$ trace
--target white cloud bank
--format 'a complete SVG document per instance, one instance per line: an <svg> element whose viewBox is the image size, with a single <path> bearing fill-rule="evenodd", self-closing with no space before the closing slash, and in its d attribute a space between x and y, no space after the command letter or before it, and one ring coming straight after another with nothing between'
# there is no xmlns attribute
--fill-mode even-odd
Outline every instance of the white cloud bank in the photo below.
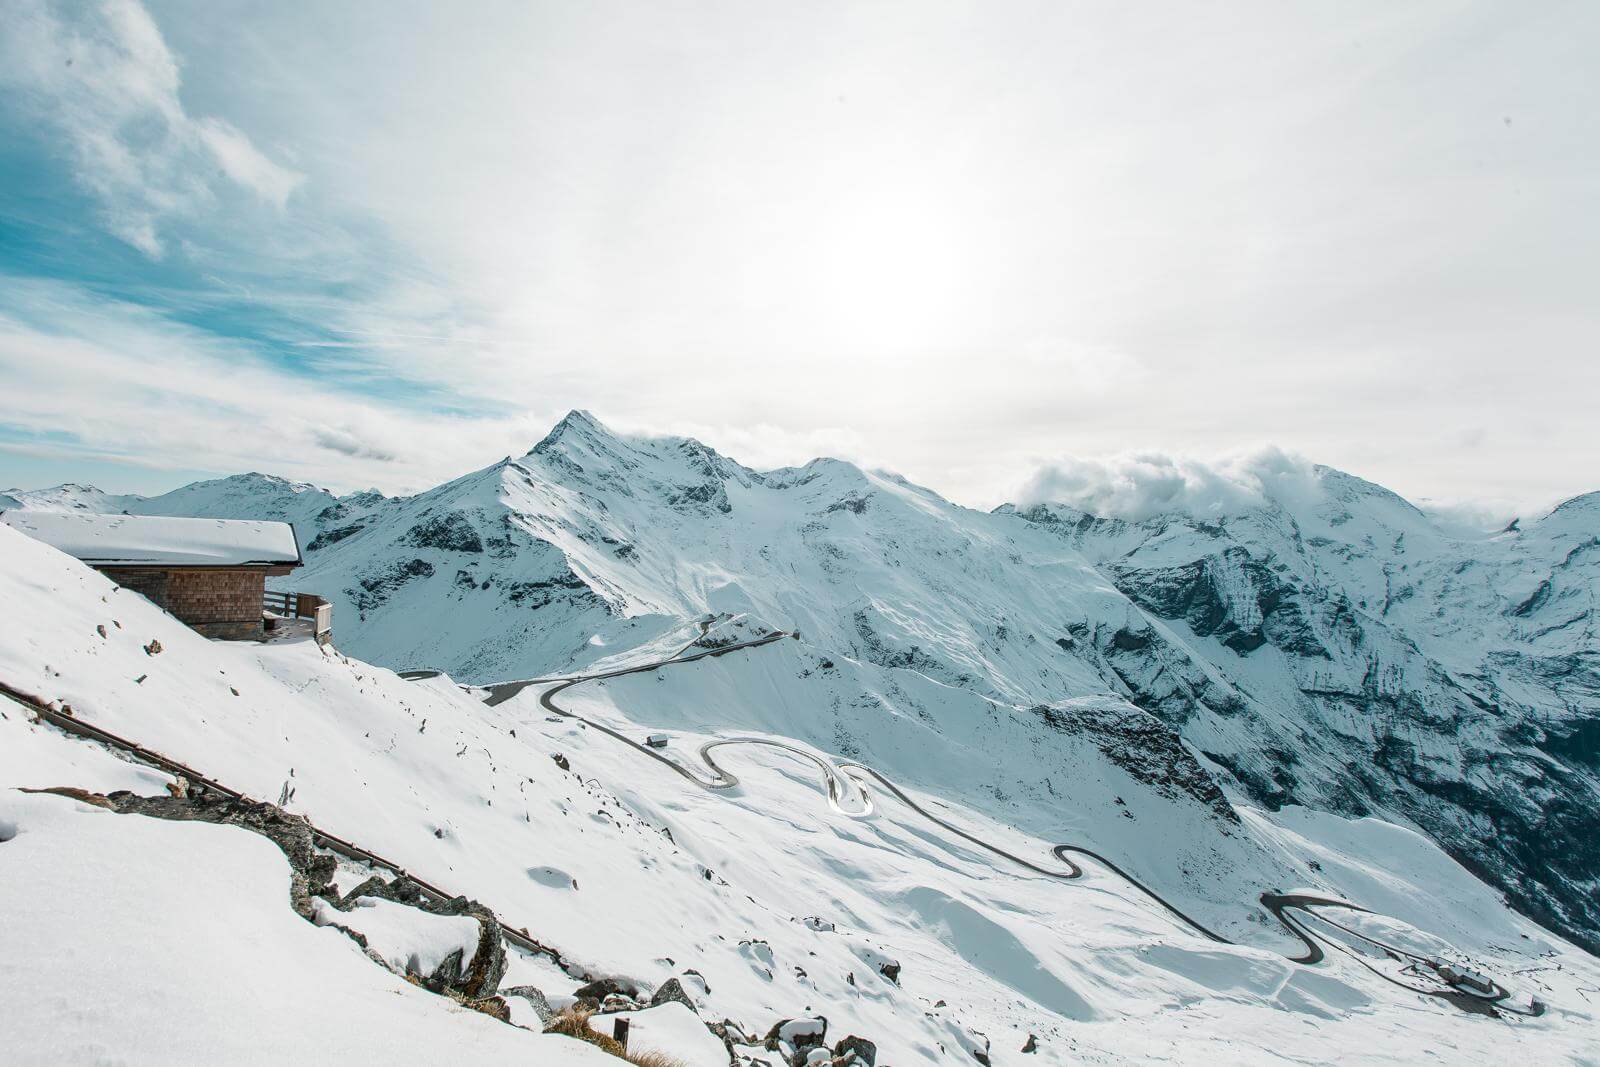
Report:
<svg viewBox="0 0 1600 1067"><path fill-rule="evenodd" d="M1320 503L1326 498L1322 480L1327 468L1298 453L1272 445L1263 445L1209 459L1189 455L1142 451L1096 458L1066 457L1042 464L1016 494L1015 504L1023 508L1041 504L1065 505L1093 515L1138 522L1164 515L1181 515L1201 519L1215 519L1273 503L1295 510ZM1446 533L1467 538L1500 531L1514 518L1530 520L1544 515L1572 494L1531 493L1520 497L1418 498L1409 501Z"/></svg>
<svg viewBox="0 0 1600 1067"><path fill-rule="evenodd" d="M1096 459L1068 458L1043 466L1025 485L1018 498L1022 507L1043 503L1063 504L1097 515L1139 522L1162 514L1180 514L1210 519L1277 500L1287 503L1312 499L1320 493L1315 465L1306 458L1270 445L1213 461L1149 452L1143 452Z"/></svg>
<svg viewBox="0 0 1600 1067"><path fill-rule="evenodd" d="M281 210L303 176L271 160L237 129L220 118L190 115L181 100L179 65L149 13L134 0L110 0L63 7L40 0L8 0L0 27L0 85L37 119L59 135L70 156L78 184L98 201L107 231L153 258L164 254L163 223L193 214L216 200L213 178L219 171L239 187Z"/></svg>

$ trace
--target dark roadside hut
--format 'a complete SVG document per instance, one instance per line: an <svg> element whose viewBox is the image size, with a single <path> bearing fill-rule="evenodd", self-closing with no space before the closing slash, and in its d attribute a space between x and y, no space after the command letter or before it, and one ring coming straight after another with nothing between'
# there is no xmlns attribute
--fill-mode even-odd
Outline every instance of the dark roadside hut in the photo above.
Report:
<svg viewBox="0 0 1600 1067"><path fill-rule="evenodd" d="M142 594L205 637L241 640L262 638L266 632L267 604L290 605L289 615L298 614L293 601L310 598L293 594L266 594L266 578L286 575L303 563L292 525L284 522L17 510L0 512L0 521L82 561L121 586Z"/></svg>

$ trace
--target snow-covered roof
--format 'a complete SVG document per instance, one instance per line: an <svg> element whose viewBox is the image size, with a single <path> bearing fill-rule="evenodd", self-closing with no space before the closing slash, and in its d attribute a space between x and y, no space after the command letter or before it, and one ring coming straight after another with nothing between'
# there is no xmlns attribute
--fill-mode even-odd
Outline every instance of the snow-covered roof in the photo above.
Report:
<svg viewBox="0 0 1600 1067"><path fill-rule="evenodd" d="M86 563L97 564L196 566L299 565L301 558L292 526L286 522L270 521L93 514L81 512L52 512L29 510L10 510L0 513L0 521Z"/></svg>

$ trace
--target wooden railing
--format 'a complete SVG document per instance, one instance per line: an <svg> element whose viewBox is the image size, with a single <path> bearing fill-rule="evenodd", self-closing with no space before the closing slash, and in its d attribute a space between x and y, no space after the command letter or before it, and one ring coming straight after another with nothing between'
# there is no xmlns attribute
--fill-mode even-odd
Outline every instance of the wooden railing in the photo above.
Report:
<svg viewBox="0 0 1600 1067"><path fill-rule="evenodd" d="M331 615L332 605L322 597L307 593L265 591L263 598L263 610L282 618L304 618L313 620L315 634L320 637L331 632Z"/></svg>

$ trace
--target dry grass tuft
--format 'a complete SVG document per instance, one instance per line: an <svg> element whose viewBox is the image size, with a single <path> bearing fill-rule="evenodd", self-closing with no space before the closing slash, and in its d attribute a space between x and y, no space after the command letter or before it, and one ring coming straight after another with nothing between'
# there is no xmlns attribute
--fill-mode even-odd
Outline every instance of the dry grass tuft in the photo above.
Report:
<svg viewBox="0 0 1600 1067"><path fill-rule="evenodd" d="M583 1040L606 1052L638 1067L688 1067L681 1059L653 1050L625 1051L620 1043L610 1036L597 1032L588 1025L593 1013L582 1009L567 1008L557 1014L545 1028L545 1033L557 1033Z"/></svg>
<svg viewBox="0 0 1600 1067"><path fill-rule="evenodd" d="M584 1009L567 1008L558 1013L545 1028L545 1033L556 1033L586 1041L614 1056L623 1058L626 1054L621 1044L611 1037L600 1033L590 1028L588 1022L592 1013Z"/></svg>
<svg viewBox="0 0 1600 1067"><path fill-rule="evenodd" d="M624 1058L637 1067L689 1067L682 1060L660 1052L651 1050L627 1053Z"/></svg>

